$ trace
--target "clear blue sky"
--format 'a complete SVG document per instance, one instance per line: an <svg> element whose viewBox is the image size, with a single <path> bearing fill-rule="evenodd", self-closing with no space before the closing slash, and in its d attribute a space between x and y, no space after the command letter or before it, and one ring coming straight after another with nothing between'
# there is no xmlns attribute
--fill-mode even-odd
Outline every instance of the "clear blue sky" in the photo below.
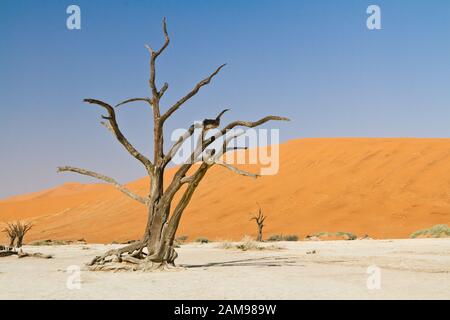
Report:
<svg viewBox="0 0 450 320"><path fill-rule="evenodd" d="M0 7L0 198L53 186L68 181L89 181L77 175L55 173L57 165L74 165L89 168L115 177L124 182L143 176L144 172L140 165L124 151L99 123L100 109L80 102L86 97L99 98L115 104L128 97L148 96L148 55L144 43L157 47L162 43L161 20L166 15L172 43L158 64L158 81L171 84L162 106L168 106L222 62L229 63L219 76L168 123L168 131L186 126L194 120L213 116L223 107L233 108L225 119L254 119L274 113L292 118L292 122L280 126L282 140L301 137L450 137L450 1L399 1L360 0L324 1L229 1L124 1L74 1L0 0ZM119 111L120 125L134 144L148 155L151 148L150 111L143 105L137 104ZM370 31L366 28L366 9L369 4L379 4L382 15L382 30ZM66 27L66 7L74 3L81 7L82 30L69 31Z"/></svg>

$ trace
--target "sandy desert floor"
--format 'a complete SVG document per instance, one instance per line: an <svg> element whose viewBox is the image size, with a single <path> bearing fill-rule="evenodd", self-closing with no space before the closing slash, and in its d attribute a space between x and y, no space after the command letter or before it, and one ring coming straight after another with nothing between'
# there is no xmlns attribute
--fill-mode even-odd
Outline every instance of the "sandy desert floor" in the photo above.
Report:
<svg viewBox="0 0 450 320"><path fill-rule="evenodd" d="M450 239L415 239L411 240L375 240L296 242L280 242L275 245L285 248L280 250L244 251L218 248L219 243L199 244L187 244L178 249L179 257L177 261L184 269L170 272L136 273L125 272L115 273L81 271L78 290L76 266L82 266L94 256L118 245L79 245L36 247L26 246L24 251L50 253L54 255L53 259L5 257L0 259L0 299L7 299L450 299ZM380 268L380 289L368 289L367 284L369 277L373 280L376 273L368 273L368 267L375 265Z"/></svg>

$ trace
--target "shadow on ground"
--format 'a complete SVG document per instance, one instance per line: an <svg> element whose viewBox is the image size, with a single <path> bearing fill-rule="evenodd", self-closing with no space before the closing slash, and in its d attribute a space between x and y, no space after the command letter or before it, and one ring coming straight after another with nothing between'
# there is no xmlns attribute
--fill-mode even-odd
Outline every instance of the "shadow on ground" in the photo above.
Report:
<svg viewBox="0 0 450 320"><path fill-rule="evenodd" d="M236 260L206 263L202 264L184 264L180 265L181 267L190 268L220 267L246 266L253 267L270 267L293 266L304 266L299 264L295 259L287 257L263 257L259 258L255 258Z"/></svg>

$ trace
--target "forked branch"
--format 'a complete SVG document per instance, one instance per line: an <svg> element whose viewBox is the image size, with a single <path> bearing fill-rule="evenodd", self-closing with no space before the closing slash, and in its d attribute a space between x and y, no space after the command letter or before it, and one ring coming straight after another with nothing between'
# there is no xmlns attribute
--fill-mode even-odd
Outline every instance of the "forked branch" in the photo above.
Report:
<svg viewBox="0 0 450 320"><path fill-rule="evenodd" d="M112 131L117 139L125 148L130 154L138 160L144 165L149 173L153 167L152 162L146 157L134 148L134 146L128 141L119 128L116 118L115 112L114 108L110 105L100 100L92 99L85 99L83 101L91 104L95 104L100 106L107 110L108 116L102 116L103 119L108 120L109 124L108 128Z"/></svg>
<svg viewBox="0 0 450 320"><path fill-rule="evenodd" d="M267 116L258 120L253 122L249 121L240 121L242 120L232 122L226 126L220 131L216 133L206 140L203 145L203 148L205 148L218 139L226 135L228 131L238 126L244 126L242 127L252 128L263 124L269 121L290 121L290 119L286 117L274 116L270 115L272 116Z"/></svg>
<svg viewBox="0 0 450 320"><path fill-rule="evenodd" d="M173 157L178 151L186 140L193 135L196 128L201 128L201 124L192 124L186 132L178 138L178 140L173 144L164 158L163 164L166 165L171 161Z"/></svg>
<svg viewBox="0 0 450 320"><path fill-rule="evenodd" d="M168 88L168 84L166 82L160 92L158 92L155 79L156 77L156 72L155 68L156 62L157 57L169 46L170 40L167 30L166 20L164 17L163 22L163 32L165 37L165 41L163 45L159 50L155 51L150 47L152 46L146 45L146 46L149 51L151 56L150 59L150 75L149 84L154 98L160 98Z"/></svg>

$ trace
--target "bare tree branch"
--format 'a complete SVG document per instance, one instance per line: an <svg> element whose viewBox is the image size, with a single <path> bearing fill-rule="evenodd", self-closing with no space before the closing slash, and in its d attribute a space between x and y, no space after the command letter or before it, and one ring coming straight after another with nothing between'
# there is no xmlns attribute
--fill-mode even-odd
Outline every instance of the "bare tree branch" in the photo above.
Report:
<svg viewBox="0 0 450 320"><path fill-rule="evenodd" d="M73 172L92 177L103 181L112 185L119 190L133 199L143 204L147 204L149 200L131 191L124 186L120 184L114 179L104 175L95 172L80 168L68 166L57 167L57 172Z"/></svg>
<svg viewBox="0 0 450 320"><path fill-rule="evenodd" d="M176 172L171 182L167 188L164 194L164 198L171 200L176 193L180 188L182 184L189 180L185 177L189 170L195 162L195 160L201 153L204 149L202 147L202 141L203 127L201 127L201 132L197 144L197 148L191 153L190 158L186 160L184 164L182 164ZM207 165L203 162L201 166L204 164ZM182 179L185 179L183 183Z"/></svg>
<svg viewBox="0 0 450 320"><path fill-rule="evenodd" d="M274 116L268 116L254 122L242 121L236 121L232 123L216 133L205 141L200 140L197 144L196 148L191 155L187 162L180 166L175 175L172 181L166 190L166 195L170 200L180 187L182 183L182 178L184 182L189 182L189 177L184 177L194 163L198 161L198 158L207 147L215 141L226 134L228 131L237 126L255 127L271 120L276 120L289 121L289 118ZM225 163L223 166L236 173L256 178L259 175L243 171ZM234 135L225 140L226 144L240 135ZM218 162L217 158L213 160L213 164ZM201 133L200 138L201 140L202 135Z"/></svg>
<svg viewBox="0 0 450 320"><path fill-rule="evenodd" d="M114 134L114 130L113 129L109 122L107 122L101 121L100 123L109 131Z"/></svg>
<svg viewBox="0 0 450 320"><path fill-rule="evenodd" d="M224 134L229 130L237 126L242 126L246 127L251 128L258 126L272 120L281 121L290 121L290 119L285 117L274 116L270 115L272 116L267 116L257 121L252 122L250 121L235 121L229 124L223 129L222 130L223 135Z"/></svg>
<svg viewBox="0 0 450 320"><path fill-rule="evenodd" d="M161 166L162 159L164 158L163 146L164 142L162 122L160 118L160 108L159 101L160 99L168 88L168 83L164 84L159 92L156 85L156 70L155 66L157 57L168 47L170 40L167 30L166 20L164 17L163 22L163 32L165 37L165 41L163 45L159 50L155 51L148 45L146 46L150 53L150 73L149 84L152 94L151 104L153 109L154 135L154 165L155 163L154 172L154 177L159 180L162 179L163 169ZM158 187L158 193L162 193L162 187Z"/></svg>
<svg viewBox="0 0 450 320"><path fill-rule="evenodd" d="M186 177L185 177L180 180L181 184L190 183L194 180L194 175Z"/></svg>
<svg viewBox="0 0 450 320"><path fill-rule="evenodd" d="M199 159L197 159L201 156L202 152L206 149L203 146L203 138L204 130L203 126L193 128L200 128L201 130L196 143L196 147L188 159L186 159L185 163L183 164L192 166L191 165L199 161ZM190 133L190 131L187 132ZM191 136L193 134L192 132Z"/></svg>
<svg viewBox="0 0 450 320"><path fill-rule="evenodd" d="M165 37L165 41L163 45L158 51L154 51L149 45L145 45L149 51L151 55L150 62L150 75L149 84L152 91L153 97L160 97L160 92L158 92L155 81L156 75L155 66L156 62L156 58L166 49L170 42L170 39L167 30L166 20L164 17L163 22L163 32ZM168 84L164 90L164 91L167 90Z"/></svg>
<svg viewBox="0 0 450 320"><path fill-rule="evenodd" d="M203 143L203 147L205 148L218 139L223 136L226 135L227 132L235 127L240 126L251 128L258 126L272 120L279 121L290 121L290 119L285 117L273 116L267 116L263 118L262 118L257 121L253 122L247 121L235 121L229 124L220 131L215 134L209 138Z"/></svg>
<svg viewBox="0 0 450 320"><path fill-rule="evenodd" d="M164 94L166 90L167 90L169 86L167 82L165 82L163 86L160 90L159 93L159 97L161 98Z"/></svg>
<svg viewBox="0 0 450 320"><path fill-rule="evenodd" d="M116 108L120 106L131 102L142 101L149 102L147 103L151 104L151 99L149 98L130 98L132 99L128 99L119 103L120 104L118 104L113 107Z"/></svg>
<svg viewBox="0 0 450 320"><path fill-rule="evenodd" d="M258 202L257 204L258 206L258 214L253 215L251 219L249 221L254 220L259 224L263 225L264 221L266 220L267 216L264 216L263 212L262 214L262 209Z"/></svg>
<svg viewBox="0 0 450 320"><path fill-rule="evenodd" d="M260 177L260 175L245 171L235 167L229 164L222 162L216 162L218 161L214 162L214 163L224 167L230 170L235 173L239 174L240 175L256 178Z"/></svg>
<svg viewBox="0 0 450 320"><path fill-rule="evenodd" d="M142 163L143 163L147 170L147 171L151 171L153 165L151 161L135 149L133 145L127 140L120 130L117 123L114 108L108 104L102 101L94 99L84 99L85 102L92 104L96 104L106 109L108 113L108 117L102 116L102 118L108 120L113 133L117 139L125 148L130 154Z"/></svg>
<svg viewBox="0 0 450 320"><path fill-rule="evenodd" d="M219 73L219 71L227 64L223 64L217 68L211 75L206 78L202 80L187 94L177 102L162 115L161 120L163 122L168 118L177 110L187 101L195 95L196 95L200 88L208 84L209 84L213 77Z"/></svg>
<svg viewBox="0 0 450 320"><path fill-rule="evenodd" d="M221 150L215 155L215 159L217 160L224 154L229 151L240 149L248 149L245 147L241 148L239 147L227 148L228 144L232 141L240 136L244 135L246 132L243 130L233 134L228 137L226 137L226 135L228 132L223 136L224 138L223 144Z"/></svg>
<svg viewBox="0 0 450 320"><path fill-rule="evenodd" d="M171 147L165 157L163 162L164 166L170 162L173 157L178 151L186 140L193 135L196 128L201 128L201 124L192 124L186 132L181 136L178 139Z"/></svg>
<svg viewBox="0 0 450 320"><path fill-rule="evenodd" d="M164 16L163 21L163 32L165 37L165 41L163 45L159 50L155 52L149 45L146 45L151 54L155 56L155 58L157 57L166 49L170 42L170 39L167 30L166 18Z"/></svg>
<svg viewBox="0 0 450 320"><path fill-rule="evenodd" d="M169 221L168 232L168 237L173 238L175 234L179 224L181 217L182 213L189 203L194 192L200 182L203 178L210 167L208 164L203 163L196 172L190 177L188 186L185 191L175 208L171 217Z"/></svg>

